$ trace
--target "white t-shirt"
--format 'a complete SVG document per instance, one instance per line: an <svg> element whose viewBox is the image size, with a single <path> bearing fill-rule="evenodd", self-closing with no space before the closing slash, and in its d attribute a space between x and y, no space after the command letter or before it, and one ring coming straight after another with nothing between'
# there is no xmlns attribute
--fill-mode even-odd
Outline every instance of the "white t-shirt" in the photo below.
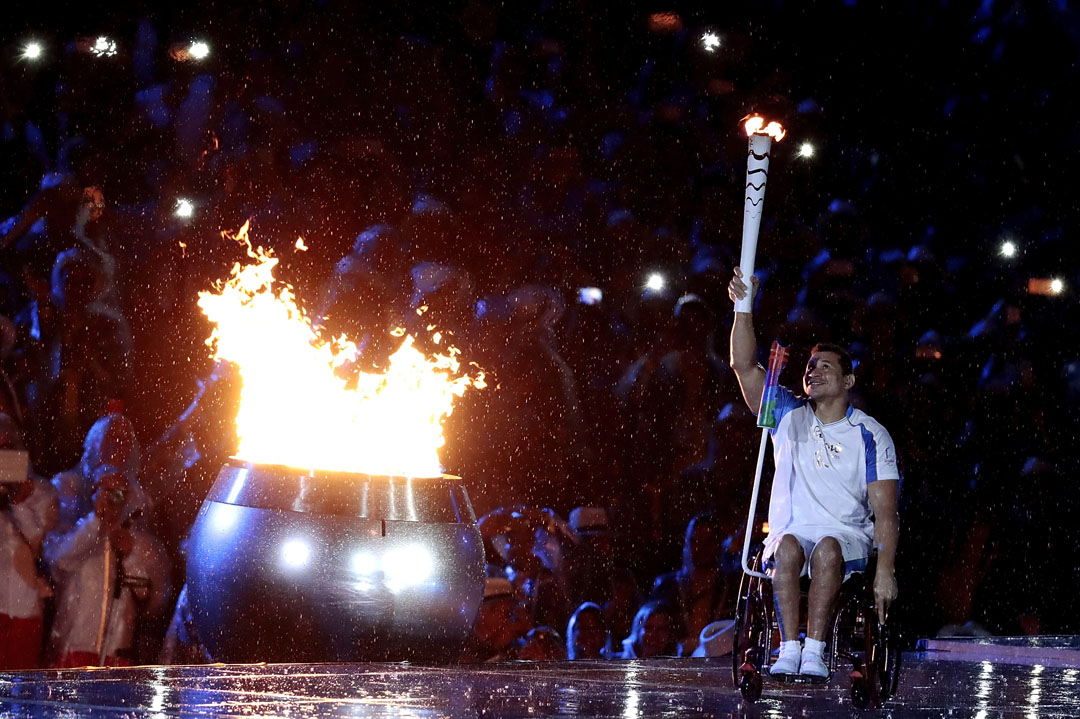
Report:
<svg viewBox="0 0 1080 719"><path fill-rule="evenodd" d="M866 485L874 481L899 479L894 443L883 426L865 413L850 406L844 419L824 425L815 415L808 400L795 397L789 389L778 387L776 411L777 427L772 431L775 465L769 512L769 535L766 541L766 556L770 556L781 536L787 533L795 534L816 543L823 537L840 535L864 542L868 550L874 537Z"/></svg>

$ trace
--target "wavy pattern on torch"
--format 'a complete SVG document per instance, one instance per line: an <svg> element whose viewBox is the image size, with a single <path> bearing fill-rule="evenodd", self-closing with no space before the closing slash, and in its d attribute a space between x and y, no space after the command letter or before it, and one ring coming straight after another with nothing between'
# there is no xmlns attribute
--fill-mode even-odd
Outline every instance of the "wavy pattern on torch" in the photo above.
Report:
<svg viewBox="0 0 1080 719"><path fill-rule="evenodd" d="M748 196L745 199L745 201L749 201L752 206L757 207L762 203L764 198L762 197L755 200Z"/></svg>
<svg viewBox="0 0 1080 719"><path fill-rule="evenodd" d="M748 176L753 174L764 173L767 177L768 173L767 168L755 168L757 169L748 170L747 173Z"/></svg>
<svg viewBox="0 0 1080 719"><path fill-rule="evenodd" d="M748 182L745 189L753 188L755 191L759 191L767 185L767 179L762 181L760 185L756 185Z"/></svg>
<svg viewBox="0 0 1080 719"><path fill-rule="evenodd" d="M752 156L759 161L768 159L771 157L771 153L769 152L759 155L751 150L749 150L748 155Z"/></svg>

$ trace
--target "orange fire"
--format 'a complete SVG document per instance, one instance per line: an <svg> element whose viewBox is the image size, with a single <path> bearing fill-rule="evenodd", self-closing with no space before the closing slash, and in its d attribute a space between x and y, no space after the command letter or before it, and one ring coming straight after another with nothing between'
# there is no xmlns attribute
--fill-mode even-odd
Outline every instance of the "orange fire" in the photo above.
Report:
<svg viewBox="0 0 1080 719"><path fill-rule="evenodd" d="M770 135L776 142L781 140L786 136L786 131L779 122L773 121L766 123L766 119L758 115L751 115L744 119L744 127L748 137L755 134Z"/></svg>
<svg viewBox="0 0 1080 719"><path fill-rule="evenodd" d="M253 249L247 235L249 222L235 236L222 233L244 244L253 263L234 265L230 279L213 290L199 293L198 305L216 327L207 342L216 358L237 364L243 383L236 424L239 446L236 456L245 461L310 469L414 477L439 476L442 472L437 450L444 445L442 426L454 403L469 387L484 388L483 372L473 377L461 372L457 348L449 347L444 355L425 356L414 345L414 337L405 335L398 350L391 357L384 373L353 373L352 384L337 372L357 357L357 345L344 336L327 341L321 337L297 305L291 287L276 282L272 273L279 260L260 248Z"/></svg>

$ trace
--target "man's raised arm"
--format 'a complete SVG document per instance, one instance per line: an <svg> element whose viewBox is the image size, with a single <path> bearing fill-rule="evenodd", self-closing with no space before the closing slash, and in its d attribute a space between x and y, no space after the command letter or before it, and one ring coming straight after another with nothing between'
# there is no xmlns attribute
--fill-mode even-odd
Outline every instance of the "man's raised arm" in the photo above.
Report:
<svg viewBox="0 0 1080 719"><path fill-rule="evenodd" d="M730 342L730 365L735 372L746 404L755 415L759 411L766 375L765 371L756 363L756 342L751 313L735 312ZM729 297L734 301L746 296L748 289L743 281L741 269L736 267L734 276L729 285ZM751 277L753 292L757 291L758 281L756 277Z"/></svg>

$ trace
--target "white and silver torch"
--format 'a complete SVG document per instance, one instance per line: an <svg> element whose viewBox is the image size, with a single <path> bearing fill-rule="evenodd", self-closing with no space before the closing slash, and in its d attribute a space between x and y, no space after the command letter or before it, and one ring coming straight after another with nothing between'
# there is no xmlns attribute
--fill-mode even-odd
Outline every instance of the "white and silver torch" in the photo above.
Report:
<svg viewBox="0 0 1080 719"><path fill-rule="evenodd" d="M744 219L739 266L749 290L751 286L750 279L754 272L757 244L770 160L770 154L773 141L781 141L787 132L776 120L768 122L759 115L751 115L744 118L744 128L749 138L745 195L744 200ZM752 293L748 292L746 296L735 303L735 311L747 313L751 312L753 300Z"/></svg>

